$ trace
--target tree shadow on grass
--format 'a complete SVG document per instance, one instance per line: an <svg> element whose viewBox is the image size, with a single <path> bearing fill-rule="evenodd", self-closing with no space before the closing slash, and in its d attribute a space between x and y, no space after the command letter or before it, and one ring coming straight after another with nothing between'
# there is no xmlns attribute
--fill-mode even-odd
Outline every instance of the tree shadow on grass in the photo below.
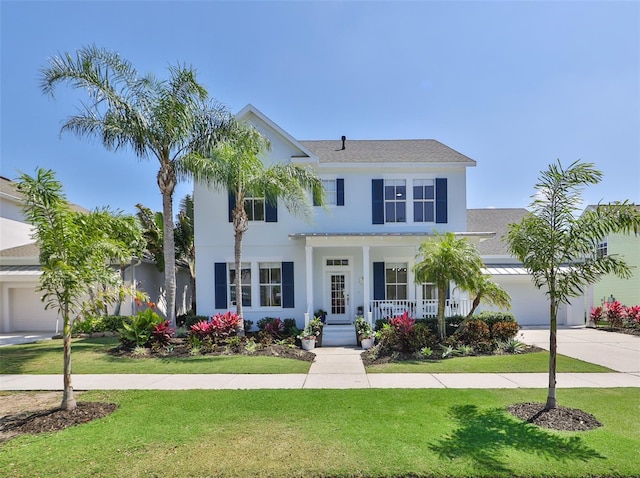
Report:
<svg viewBox="0 0 640 478"><path fill-rule="evenodd" d="M511 417L505 409L480 410L474 405L451 406L450 411L451 418L460 425L451 435L442 438L428 447L442 458L465 458L473 460L475 466L481 471L491 473L514 474L504 457L508 450L530 453L560 462L587 461L595 458L604 459L603 455L585 445L579 436L564 437Z"/></svg>

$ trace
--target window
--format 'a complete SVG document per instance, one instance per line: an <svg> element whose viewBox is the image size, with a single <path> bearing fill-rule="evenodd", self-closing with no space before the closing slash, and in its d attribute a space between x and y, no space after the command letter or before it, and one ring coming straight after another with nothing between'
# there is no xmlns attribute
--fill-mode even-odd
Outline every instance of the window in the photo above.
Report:
<svg viewBox="0 0 640 478"><path fill-rule="evenodd" d="M322 184L324 189L326 202L327 205L337 205L337 185L335 179L323 179Z"/></svg>
<svg viewBox="0 0 640 478"><path fill-rule="evenodd" d="M242 305L246 307L251 307L251 266L247 263L243 263L241 266L241 277L242 299ZM236 277L235 264L229 264L229 290L230 304L234 306L236 305L236 288L235 283Z"/></svg>
<svg viewBox="0 0 640 478"><path fill-rule="evenodd" d="M348 266L349 264L349 260L347 259L327 259L326 261L326 265L329 266Z"/></svg>
<svg viewBox="0 0 640 478"><path fill-rule="evenodd" d="M437 298L437 288L435 284L431 283L425 283L423 284L422 285L422 296L423 300L436 300Z"/></svg>
<svg viewBox="0 0 640 478"><path fill-rule="evenodd" d="M601 242L596 246L596 258L600 258L604 257L608 255L608 244L607 240L605 240Z"/></svg>
<svg viewBox="0 0 640 478"><path fill-rule="evenodd" d="M282 280L281 263L259 263L260 306L265 307L278 307L282 306Z"/></svg>
<svg viewBox="0 0 640 478"><path fill-rule="evenodd" d="M432 179L424 179L422 180L414 180L413 185L414 222L435 222L435 181Z"/></svg>
<svg viewBox="0 0 640 478"><path fill-rule="evenodd" d="M406 180L385 180L384 185L385 222L392 223L406 222Z"/></svg>
<svg viewBox="0 0 640 478"><path fill-rule="evenodd" d="M407 286L408 280L407 267L407 263L386 263L385 268L386 300L407 300Z"/></svg>
<svg viewBox="0 0 640 478"><path fill-rule="evenodd" d="M247 217L249 221L265 221L265 201L264 197L255 197L250 195L246 195L244 202L244 207Z"/></svg>

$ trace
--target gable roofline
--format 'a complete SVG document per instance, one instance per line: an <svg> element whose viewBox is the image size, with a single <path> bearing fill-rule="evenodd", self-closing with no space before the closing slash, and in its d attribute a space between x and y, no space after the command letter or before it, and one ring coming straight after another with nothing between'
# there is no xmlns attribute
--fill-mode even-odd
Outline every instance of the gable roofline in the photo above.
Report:
<svg viewBox="0 0 640 478"><path fill-rule="evenodd" d="M308 159L318 163L319 159L316 154L315 154L297 140L253 105L249 103L236 114L237 119L243 120L251 113L252 113L276 132L298 149L302 151L308 158ZM307 160L307 158L295 157L295 159L303 160Z"/></svg>

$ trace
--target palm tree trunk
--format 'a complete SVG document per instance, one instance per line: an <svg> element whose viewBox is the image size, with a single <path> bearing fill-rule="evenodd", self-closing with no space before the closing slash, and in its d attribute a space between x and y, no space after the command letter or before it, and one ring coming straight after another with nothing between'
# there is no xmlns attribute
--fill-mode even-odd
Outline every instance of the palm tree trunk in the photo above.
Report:
<svg viewBox="0 0 640 478"><path fill-rule="evenodd" d="M550 340L549 363L549 374L548 395L545 407L546 410L557 408L556 389L556 371L557 349L557 304L554 296L551 294L550 301Z"/></svg>
<svg viewBox="0 0 640 478"><path fill-rule="evenodd" d="M176 277L175 252L175 243L173 225L173 217L172 198L176 183L175 173L169 161L162 163L157 180L162 196L164 221L163 222L163 240L165 269L164 267L165 280L166 318L170 323L172 328L176 326L175 317Z"/></svg>
<svg viewBox="0 0 640 478"><path fill-rule="evenodd" d="M444 315L445 314L446 292L446 287L438 286L438 309L437 313L438 323L438 333L441 340L444 340L446 337L446 323Z"/></svg>
<svg viewBox="0 0 640 478"><path fill-rule="evenodd" d="M72 410L76 408L77 404L74 395L71 379L71 327L68 308L68 304L65 304L63 322L63 395L61 405L61 409L66 410Z"/></svg>
<svg viewBox="0 0 640 478"><path fill-rule="evenodd" d="M241 230L237 230L235 234L234 252L235 260L235 271L236 311L240 319L236 328L236 334L239 336L244 336L243 307L241 272L242 239L244 232Z"/></svg>

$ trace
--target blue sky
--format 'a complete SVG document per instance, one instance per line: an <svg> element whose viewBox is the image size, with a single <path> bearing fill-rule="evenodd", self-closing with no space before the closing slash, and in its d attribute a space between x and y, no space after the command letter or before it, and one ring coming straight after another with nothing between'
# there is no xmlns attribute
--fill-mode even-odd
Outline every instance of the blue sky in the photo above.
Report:
<svg viewBox="0 0 640 478"><path fill-rule="evenodd" d="M167 65L182 63L194 66L210 95L236 112L250 102L297 139L363 139L434 138L478 161L468 172L468 207L527 207L539 173L558 158L566 165L578 159L594 163L604 174L603 183L584 192L586 203L627 199L640 204L640 2L633 1L363 2L304 2L50 1L1 1L1 129L0 174L14 180L18 170L32 174L37 166L55 169L71 201L89 208L108 205L132 213L137 202L161 211L155 160L140 163L130 152L108 153L99 142L59 133L62 120L75 112L82 96L60 84L54 100L40 93L39 70L51 56L91 44L115 50L142 72L165 78ZM182 184L176 192L176 201L192 190L190 184Z"/></svg>

